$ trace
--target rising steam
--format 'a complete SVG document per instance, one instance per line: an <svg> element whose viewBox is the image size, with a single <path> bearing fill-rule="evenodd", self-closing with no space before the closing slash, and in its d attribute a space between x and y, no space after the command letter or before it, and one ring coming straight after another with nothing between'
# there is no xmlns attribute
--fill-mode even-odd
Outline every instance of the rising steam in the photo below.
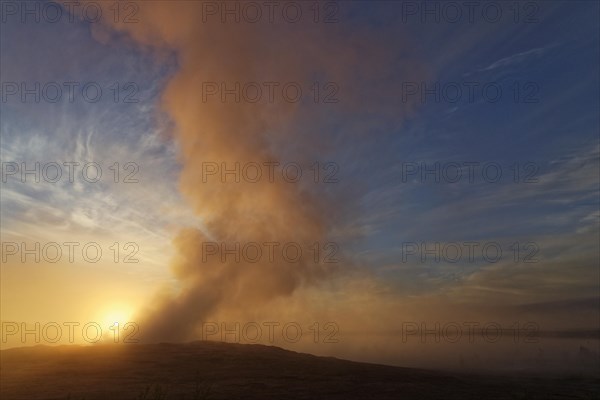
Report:
<svg viewBox="0 0 600 400"><path fill-rule="evenodd" d="M218 20L202 23L202 2L140 2L139 23L111 25L110 29L124 32L139 44L175 52L179 66L163 96L164 109L175 123L174 138L179 146L182 165L180 190L199 217L204 221L206 229L182 229L174 240L178 254L171 267L180 285L178 293L164 293L140 324L145 340L188 340L195 337L199 323L225 306L248 310L293 293L300 287L321 281L335 272L333 268L306 256L297 262L279 260L254 263L227 257L224 263L217 255L203 261L203 244L208 241L222 243L233 249L236 243L294 242L306 247L314 243L325 244L339 221L340 209L351 201L342 185L326 193L320 185L292 184L282 179L268 180L265 176L258 182L223 183L218 174L205 180L206 162L222 165L295 161L306 167L327 155L334 145L326 122L328 114L363 115L366 122L374 110L400 116L406 113L408 104L399 105L399 88L391 86L385 78L392 74L408 76L424 69L398 60L398 37L393 41L396 48L386 48L377 33L363 30L359 31L341 21L337 24L316 24L309 18L298 23L222 23ZM303 101L289 102L278 95L272 103L264 93L262 100L252 103L229 96L224 103L218 95L206 100L202 95L207 82L226 83L228 87L249 82L296 82L303 88ZM337 104L314 104L310 86L316 81L335 82L339 88ZM369 126L357 123L354 130L344 133L348 139L357 140L357 131L363 130L366 138ZM96 26L96 35L101 36L101 28Z"/></svg>

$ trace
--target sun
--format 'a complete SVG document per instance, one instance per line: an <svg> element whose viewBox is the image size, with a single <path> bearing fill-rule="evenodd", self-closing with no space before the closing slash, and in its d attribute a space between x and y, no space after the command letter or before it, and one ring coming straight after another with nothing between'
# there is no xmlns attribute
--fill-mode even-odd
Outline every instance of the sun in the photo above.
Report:
<svg viewBox="0 0 600 400"><path fill-rule="evenodd" d="M95 322L101 332L99 342L104 344L121 343L126 340L130 340L133 334L135 334L137 325L133 319L133 307L129 307L121 304L111 304L110 306L106 306L101 309Z"/></svg>
<svg viewBox="0 0 600 400"><path fill-rule="evenodd" d="M132 321L132 316L133 312L131 307L121 306L112 306L106 308L100 315L100 319L98 322L101 326L107 328L118 324L122 326Z"/></svg>

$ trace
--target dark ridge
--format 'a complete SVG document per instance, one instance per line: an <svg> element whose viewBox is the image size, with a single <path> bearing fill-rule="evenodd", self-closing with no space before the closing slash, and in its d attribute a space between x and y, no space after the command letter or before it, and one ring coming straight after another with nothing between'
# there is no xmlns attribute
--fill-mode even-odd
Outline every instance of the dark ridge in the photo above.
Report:
<svg viewBox="0 0 600 400"><path fill-rule="evenodd" d="M73 400L140 399L190 400L195 399L344 399L565 399L593 399L600 391L600 379L581 376L537 376L467 375L363 363L294 352L271 346L237 344L214 342L192 342L183 344L168 343L112 346L108 345L88 346L41 346L3 350L0 354L1 373L0 396L3 400L69 399Z"/></svg>

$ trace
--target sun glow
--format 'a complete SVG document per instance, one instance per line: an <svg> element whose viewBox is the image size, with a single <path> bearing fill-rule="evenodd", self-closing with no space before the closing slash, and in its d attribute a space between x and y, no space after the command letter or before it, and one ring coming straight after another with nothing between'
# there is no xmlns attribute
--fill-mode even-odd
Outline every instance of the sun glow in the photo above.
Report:
<svg viewBox="0 0 600 400"><path fill-rule="evenodd" d="M123 305L115 304L109 307L106 307L103 311L99 313L99 318L95 321L100 327L102 333L100 341L103 343L133 343L137 342L137 338L138 328L136 323L133 319L133 308Z"/></svg>
<svg viewBox="0 0 600 400"><path fill-rule="evenodd" d="M109 308L102 313L101 312L100 317L98 323L102 326L107 328L117 323L122 326L132 321L132 312L131 308L122 306L115 306Z"/></svg>

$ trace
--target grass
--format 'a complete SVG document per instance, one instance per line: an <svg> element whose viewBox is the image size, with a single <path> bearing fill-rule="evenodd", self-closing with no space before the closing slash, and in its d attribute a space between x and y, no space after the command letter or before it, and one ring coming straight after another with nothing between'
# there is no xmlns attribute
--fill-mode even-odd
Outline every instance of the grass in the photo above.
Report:
<svg viewBox="0 0 600 400"><path fill-rule="evenodd" d="M142 390L141 390L135 400L168 400L168 385L152 384L147 386ZM194 390L191 395L190 400L206 400L210 399L210 392L212 387L211 383L202 380L198 377L196 380ZM66 398L66 400L77 400L69 393ZM186 400L188 397L178 397L178 400ZM81 398L80 400L85 400L85 398Z"/></svg>

